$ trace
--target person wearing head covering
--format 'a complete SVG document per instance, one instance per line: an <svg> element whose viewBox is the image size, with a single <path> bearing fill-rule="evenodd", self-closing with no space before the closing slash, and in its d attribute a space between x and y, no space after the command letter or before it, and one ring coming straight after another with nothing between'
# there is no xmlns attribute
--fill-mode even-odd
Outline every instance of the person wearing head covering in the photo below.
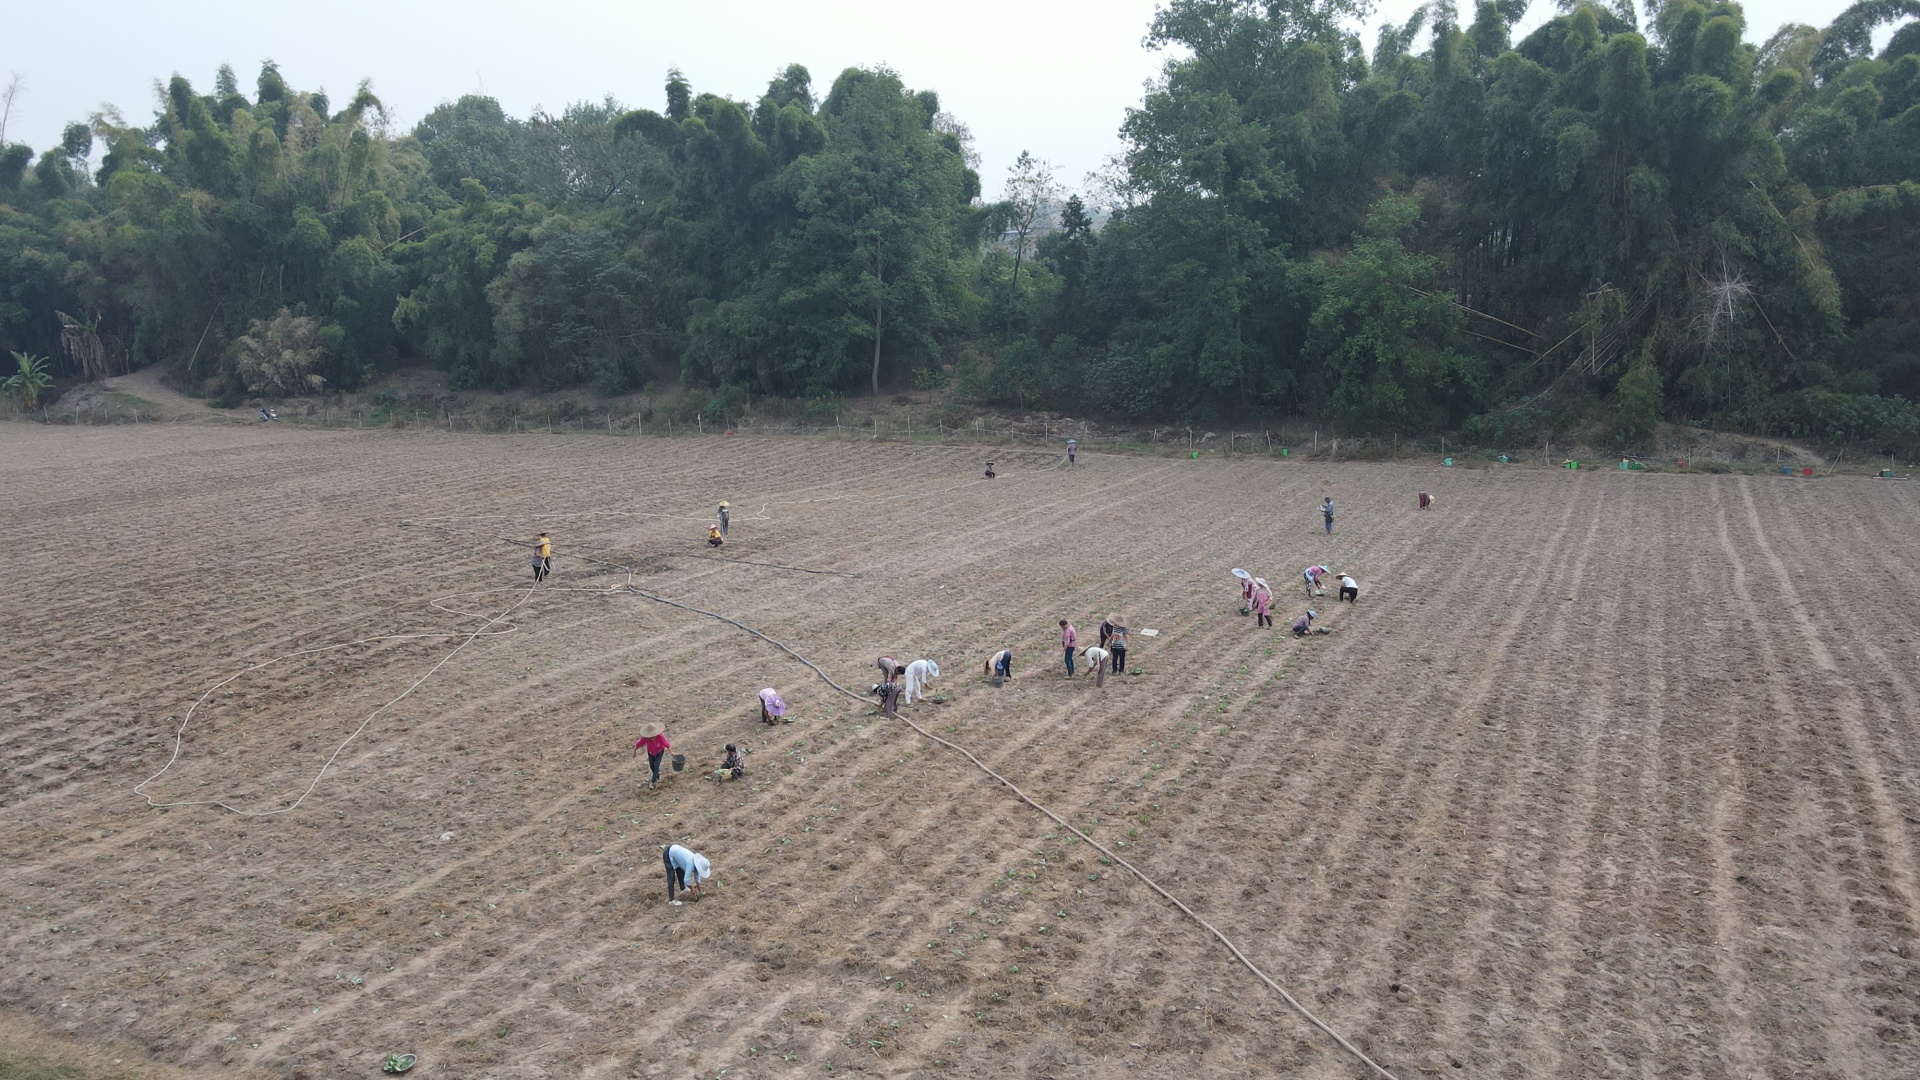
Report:
<svg viewBox="0 0 1920 1080"><path fill-rule="evenodd" d="M543 581L550 572L552 544L547 532L542 531L535 542L535 559L534 574L536 582Z"/></svg>
<svg viewBox="0 0 1920 1080"><path fill-rule="evenodd" d="M730 505L727 501L722 501L718 507L718 527L723 538L728 534Z"/></svg>
<svg viewBox="0 0 1920 1080"><path fill-rule="evenodd" d="M1072 465L1076 462L1077 456L1077 440L1069 438L1066 443L1067 455L1069 464Z"/></svg>
<svg viewBox="0 0 1920 1080"><path fill-rule="evenodd" d="M680 906L680 900L676 899L676 888L688 896L697 898L702 885L713 876L711 862L704 856L676 843L663 847L663 862L666 872L668 903L672 906Z"/></svg>
<svg viewBox="0 0 1920 1080"><path fill-rule="evenodd" d="M1357 604L1358 587L1357 582L1350 574L1342 573L1340 577L1340 584L1338 599Z"/></svg>
<svg viewBox="0 0 1920 1080"><path fill-rule="evenodd" d="M1109 646L1115 622L1115 616L1110 614L1103 620L1098 629L1098 645L1104 649Z"/></svg>
<svg viewBox="0 0 1920 1080"><path fill-rule="evenodd" d="M1312 629L1312 621L1318 617L1318 612L1310 609L1306 614L1295 620L1291 627L1294 637L1305 637Z"/></svg>
<svg viewBox="0 0 1920 1080"><path fill-rule="evenodd" d="M1077 645L1077 630L1068 620L1063 618L1059 622L1067 677L1072 678L1075 674L1074 658Z"/></svg>
<svg viewBox="0 0 1920 1080"><path fill-rule="evenodd" d="M1128 650L1129 630L1113 616L1108 616L1113 625L1107 644L1110 654L1112 670L1116 675L1125 674Z"/></svg>
<svg viewBox="0 0 1920 1080"><path fill-rule="evenodd" d="M721 546L724 542L724 539L720 523L716 521L710 524L707 540L710 546L715 547Z"/></svg>
<svg viewBox="0 0 1920 1080"><path fill-rule="evenodd" d="M635 757L637 758L642 749L646 751L651 772L650 788L656 786L660 779L662 758L671 745L664 734L664 725L658 721L649 721L642 726L639 739L635 742Z"/></svg>
<svg viewBox="0 0 1920 1080"><path fill-rule="evenodd" d="M1321 510L1323 515L1326 534L1330 534L1333 528L1334 516L1334 504L1331 497L1325 497Z"/></svg>
<svg viewBox="0 0 1920 1080"><path fill-rule="evenodd" d="M1320 578L1331 572L1328 566L1322 564L1309 566L1302 572L1306 585L1307 598L1311 600L1320 584Z"/></svg>
<svg viewBox="0 0 1920 1080"><path fill-rule="evenodd" d="M994 462L987 461L983 477L990 480L996 477Z"/></svg>
<svg viewBox="0 0 1920 1080"><path fill-rule="evenodd" d="M1091 646L1082 651L1082 655L1086 659L1094 674L1097 687L1104 687L1104 678L1108 670L1110 655L1107 649L1096 646Z"/></svg>
<svg viewBox="0 0 1920 1080"><path fill-rule="evenodd" d="M1251 613L1253 597L1255 589L1254 578L1250 577L1241 578L1242 607L1240 612L1243 616Z"/></svg>
<svg viewBox="0 0 1920 1080"><path fill-rule="evenodd" d="M1273 624L1271 614L1272 596L1264 581L1260 580L1257 585L1251 599L1252 609L1256 615L1256 628L1262 627L1271 628Z"/></svg>
<svg viewBox="0 0 1920 1080"><path fill-rule="evenodd" d="M772 724L784 717L787 706L780 694L774 688L768 687L758 692L761 708L761 718L765 723Z"/></svg>
<svg viewBox="0 0 1920 1080"><path fill-rule="evenodd" d="M925 698L932 679L940 676L938 663L928 659L921 659L908 664L904 670L904 702L910 705L916 696Z"/></svg>

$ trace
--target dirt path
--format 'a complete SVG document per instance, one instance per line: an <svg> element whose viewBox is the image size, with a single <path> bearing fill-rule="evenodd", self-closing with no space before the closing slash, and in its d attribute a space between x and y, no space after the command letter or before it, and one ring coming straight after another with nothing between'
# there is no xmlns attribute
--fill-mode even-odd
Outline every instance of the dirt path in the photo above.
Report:
<svg viewBox="0 0 1920 1080"><path fill-rule="evenodd" d="M216 409L201 400L191 398L168 387L160 380L158 367L148 367L132 373L103 380L102 384L106 389L135 397L154 406L154 411L163 419L245 418L246 410Z"/></svg>
<svg viewBox="0 0 1920 1080"><path fill-rule="evenodd" d="M1398 1076L1920 1077L1916 849L1920 495L1873 482L1092 458L1069 470L1044 454L1001 453L989 484L973 450L775 440L652 440L298 431L249 427L66 429L0 427L0 492L53 558L1 600L0 875L0 1005L92 1040L128 1039L183 1067L254 1066L313 1079L361 1073L401 1049L448 1077L873 1076L1361 1076L1193 925L959 759L829 690L787 657L732 628L610 589L627 578L590 559L635 566L642 588L749 621L860 688L878 654L939 660L943 702L912 705L915 718L971 750L1150 873ZM380 638L271 665L213 693L151 796L272 810L297 796L344 738L490 617L525 601L355 739L297 812L253 819L196 806L154 811L130 789L166 764L179 718L217 680L296 650ZM1060 674L1054 621L1071 616L1088 640L1109 611L1157 631L1103 691ZM1300 567L1322 560L1357 574L1360 604L1314 598L1333 635L1293 640ZM672 840L710 855L721 887L698 904L664 907L658 846ZM636 781L632 733L656 716L692 765L651 793ZM1235 564L1275 582L1278 632L1236 615ZM556 575L530 595L523 550L499 542L546 528L556 540ZM702 781L729 740L751 746L746 782ZM719 498L736 510L722 563L699 540ZM779 686L798 721L763 728L753 694ZM978 668L1001 645L1016 649L1016 679L996 691ZM1331 538L1313 508L1325 494L1342 507ZM1445 510L1414 511L1421 487Z"/></svg>

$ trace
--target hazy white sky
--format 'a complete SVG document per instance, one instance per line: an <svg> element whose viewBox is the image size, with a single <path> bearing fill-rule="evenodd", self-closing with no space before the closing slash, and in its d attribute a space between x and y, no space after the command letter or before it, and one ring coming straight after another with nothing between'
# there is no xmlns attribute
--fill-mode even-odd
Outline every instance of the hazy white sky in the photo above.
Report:
<svg viewBox="0 0 1920 1080"><path fill-rule="evenodd" d="M324 88L341 102L365 76L404 131L437 104L470 92L490 93L513 115L611 94L630 106L662 107L664 72L678 64L698 91L751 99L790 61L807 65L821 93L847 65L889 64L915 89L932 88L976 136L987 194L997 194L1008 166L1023 148L1052 161L1070 188L1119 148L1117 127L1163 59L1141 46L1156 0L976 0L964 5L890 0L549 0L539 3L338 0L311 4L70 0L66 5L0 0L0 80L13 71L25 79L5 135L41 150L57 141L61 127L109 103L143 123L153 114L154 82L179 72L207 91L221 62L231 63L249 93L262 59L273 58L296 89ZM1825 24L1851 0L1753 0L1746 4L1751 40L1762 41L1786 20ZM1370 50L1378 23L1403 21L1420 0L1385 0L1363 36ZM1553 14L1553 0L1536 0L1522 33Z"/></svg>

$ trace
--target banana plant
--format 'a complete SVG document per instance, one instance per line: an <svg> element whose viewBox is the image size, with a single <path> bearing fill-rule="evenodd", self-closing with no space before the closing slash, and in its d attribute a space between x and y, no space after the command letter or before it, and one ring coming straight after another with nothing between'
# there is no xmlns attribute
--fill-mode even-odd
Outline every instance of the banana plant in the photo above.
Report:
<svg viewBox="0 0 1920 1080"><path fill-rule="evenodd" d="M18 366L18 371L0 383L0 387L8 396L17 397L29 411L38 406L40 395L55 381L47 368L47 359L16 351L10 353Z"/></svg>

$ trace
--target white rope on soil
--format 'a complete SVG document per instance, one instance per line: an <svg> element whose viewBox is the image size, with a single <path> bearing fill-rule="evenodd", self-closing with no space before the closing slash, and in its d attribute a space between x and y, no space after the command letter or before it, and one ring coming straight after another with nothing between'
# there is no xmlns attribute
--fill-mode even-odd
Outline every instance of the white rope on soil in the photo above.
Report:
<svg viewBox="0 0 1920 1080"><path fill-rule="evenodd" d="M930 732L901 713L895 716L923 737L960 754L1023 801L1128 871L1219 941L1243 966L1278 994L1292 1009L1384 1080L1397 1080L1393 1075L1301 1004L1295 997L1251 961L1233 941L1133 864L1078 829L961 746ZM799 661L836 691L863 703L868 699L842 686L815 664L788 645L733 618L641 590L631 584L631 571L627 591L651 600L729 624L772 645Z"/></svg>
<svg viewBox="0 0 1920 1080"><path fill-rule="evenodd" d="M480 636L510 633L517 628L509 624L506 630L492 631L493 627L535 595L531 588L520 599L470 632L451 632L384 635L291 652L250 666L210 686L188 709L175 733L172 754L161 769L133 789L153 808L212 806L246 817L265 817L289 812L297 808L317 787L342 752L380 715L407 697ZM302 793L288 805L265 811L244 809L217 799L187 800L157 802L144 789L169 771L181 756L184 735L195 713L215 692L246 675L289 659L318 654L375 642L450 637L465 638L398 694L371 712L331 753ZM477 613L453 611L436 600L431 602L434 607L453 614L473 615Z"/></svg>

